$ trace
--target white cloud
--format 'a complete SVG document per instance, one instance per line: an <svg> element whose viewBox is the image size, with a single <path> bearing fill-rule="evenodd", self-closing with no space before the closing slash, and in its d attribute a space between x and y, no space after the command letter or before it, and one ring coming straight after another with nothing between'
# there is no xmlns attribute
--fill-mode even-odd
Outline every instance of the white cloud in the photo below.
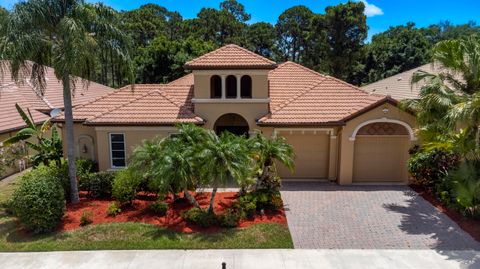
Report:
<svg viewBox="0 0 480 269"><path fill-rule="evenodd" d="M373 4L368 3L366 0L359 0L364 3L365 7L365 9L364 13L367 17L371 17L379 15L383 15L384 13L382 9L377 6Z"/></svg>

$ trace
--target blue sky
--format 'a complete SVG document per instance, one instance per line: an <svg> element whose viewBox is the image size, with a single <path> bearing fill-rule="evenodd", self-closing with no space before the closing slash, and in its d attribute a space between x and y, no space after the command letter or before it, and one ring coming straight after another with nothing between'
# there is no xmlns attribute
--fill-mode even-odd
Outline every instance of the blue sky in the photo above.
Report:
<svg viewBox="0 0 480 269"><path fill-rule="evenodd" d="M367 22L370 28L369 35L371 35L386 30L390 26L400 25L410 21L415 22L417 26L421 27L436 23L443 20L448 20L455 24L467 23L469 21L477 21L480 25L480 0L474 0L381 0L360 0L366 3L367 7L366 13L368 17ZM305 5L311 9L316 13L323 13L326 6L334 5L347 1L337 0L238 0L246 7L246 11L252 15L252 22L263 21L275 23L279 15L287 8L297 5ZM136 8L145 3L155 3L165 7L170 10L179 11L185 19L195 17L202 7L211 7L218 8L219 4L222 0L103 0L102 2L113 7L118 10L127 10ZM0 0L0 5L10 9L19 0ZM98 2L98 0L87 0L90 2Z"/></svg>

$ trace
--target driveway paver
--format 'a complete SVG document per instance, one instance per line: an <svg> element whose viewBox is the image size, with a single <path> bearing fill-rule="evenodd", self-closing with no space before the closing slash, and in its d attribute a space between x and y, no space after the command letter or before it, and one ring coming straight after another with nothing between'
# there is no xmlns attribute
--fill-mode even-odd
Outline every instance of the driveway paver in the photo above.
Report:
<svg viewBox="0 0 480 269"><path fill-rule="evenodd" d="M424 249L447 250L480 250L480 243L476 241L447 216L441 212L407 186L393 186L367 185L341 186L334 183L320 182L284 182L281 193L285 204L287 220L292 236L295 248L336 249Z"/></svg>

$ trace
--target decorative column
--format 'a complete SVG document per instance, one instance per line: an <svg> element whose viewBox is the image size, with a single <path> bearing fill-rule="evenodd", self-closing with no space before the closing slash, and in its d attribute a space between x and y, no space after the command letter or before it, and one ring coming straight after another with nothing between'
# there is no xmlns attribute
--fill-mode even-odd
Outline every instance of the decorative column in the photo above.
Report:
<svg viewBox="0 0 480 269"><path fill-rule="evenodd" d="M226 97L226 75L221 75L221 99L225 99Z"/></svg>
<svg viewBox="0 0 480 269"><path fill-rule="evenodd" d="M235 98L240 99L241 97L241 75L236 75L237 83L237 97Z"/></svg>

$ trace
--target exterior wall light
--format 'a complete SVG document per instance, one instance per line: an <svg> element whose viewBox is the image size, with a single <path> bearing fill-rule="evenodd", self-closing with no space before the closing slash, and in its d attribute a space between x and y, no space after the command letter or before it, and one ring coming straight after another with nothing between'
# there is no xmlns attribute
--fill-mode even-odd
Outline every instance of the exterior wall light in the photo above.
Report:
<svg viewBox="0 0 480 269"><path fill-rule="evenodd" d="M387 114L389 111L389 109L387 108L385 108L381 111L385 114Z"/></svg>

